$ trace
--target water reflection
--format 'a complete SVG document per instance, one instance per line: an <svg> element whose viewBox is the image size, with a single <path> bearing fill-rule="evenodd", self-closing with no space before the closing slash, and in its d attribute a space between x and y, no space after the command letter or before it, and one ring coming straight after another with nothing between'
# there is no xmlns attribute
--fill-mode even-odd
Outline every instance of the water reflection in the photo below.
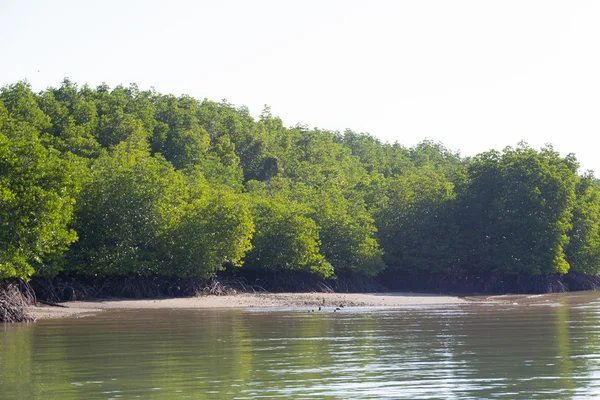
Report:
<svg viewBox="0 0 600 400"><path fill-rule="evenodd" d="M5 325L0 327L0 397L14 399L138 398L165 399L189 398L200 399L311 398L337 399L366 398L448 399L485 398L529 399L594 398L599 395L600 355L597 320L600 313L600 302L597 292L565 295L534 297L518 304L433 307L393 310L346 309L341 313L308 313L295 310L274 312L231 310L154 310L106 312L90 318L43 321L33 325Z"/></svg>

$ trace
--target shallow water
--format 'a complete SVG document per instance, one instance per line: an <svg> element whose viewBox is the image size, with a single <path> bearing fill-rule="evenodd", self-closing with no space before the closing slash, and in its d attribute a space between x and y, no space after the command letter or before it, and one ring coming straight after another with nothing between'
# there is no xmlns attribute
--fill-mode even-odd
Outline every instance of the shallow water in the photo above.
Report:
<svg viewBox="0 0 600 400"><path fill-rule="evenodd" d="M404 308L400 310L344 309L340 312L309 313L306 309L277 311L261 310L163 310L107 311L92 317L41 321L35 324L0 325L0 399L100 399L123 398L164 399L252 399L263 398L328 399L379 398L408 399L473 399L488 398L523 399L596 398L600 396L600 293L588 292L526 298L509 299L505 305L471 305Z"/></svg>

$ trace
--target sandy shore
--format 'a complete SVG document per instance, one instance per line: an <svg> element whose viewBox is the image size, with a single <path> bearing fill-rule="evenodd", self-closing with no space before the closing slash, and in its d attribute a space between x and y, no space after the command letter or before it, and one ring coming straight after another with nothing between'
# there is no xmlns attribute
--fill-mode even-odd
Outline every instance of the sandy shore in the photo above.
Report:
<svg viewBox="0 0 600 400"><path fill-rule="evenodd" d="M76 301L60 303L60 307L42 305L29 308L29 312L38 319L87 316L108 309L190 309L203 308L207 309L216 308L309 308L321 306L330 307L337 307L341 305L345 307L400 307L420 305L442 305L466 303L470 301L462 297L413 293L283 293L279 294L265 293L242 294L223 296L205 296L185 298L151 299L140 300L120 299L112 299L93 301Z"/></svg>

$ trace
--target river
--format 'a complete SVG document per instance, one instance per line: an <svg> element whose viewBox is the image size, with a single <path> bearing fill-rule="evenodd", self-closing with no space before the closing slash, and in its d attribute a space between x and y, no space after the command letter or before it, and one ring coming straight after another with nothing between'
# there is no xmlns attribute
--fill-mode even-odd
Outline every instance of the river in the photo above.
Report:
<svg viewBox="0 0 600 400"><path fill-rule="evenodd" d="M482 399L575 399L600 397L600 294L594 291L562 295L519 297L514 303L408 307L401 309L346 308L334 313L330 310L312 313L304 309L276 310L126 310L105 311L91 317L42 320L34 324L0 325L0 399L247 399L270 398L315 399Z"/></svg>

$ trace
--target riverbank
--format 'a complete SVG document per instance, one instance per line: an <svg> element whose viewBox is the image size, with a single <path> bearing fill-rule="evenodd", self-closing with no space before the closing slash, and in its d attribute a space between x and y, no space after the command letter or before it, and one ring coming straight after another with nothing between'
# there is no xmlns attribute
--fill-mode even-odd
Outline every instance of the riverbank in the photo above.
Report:
<svg viewBox="0 0 600 400"><path fill-rule="evenodd" d="M484 301L486 298L428 294L422 293L395 292L393 293L246 293L222 296L203 296L179 298L151 299L134 300L130 299L108 299L89 301L73 301L58 303L58 306L41 305L28 307L26 311L37 319L72 317L86 316L110 309L232 309L259 308L299 308L308 310L321 308L332 311L337 307L381 307L390 308L426 305L440 305L463 304L475 301Z"/></svg>

